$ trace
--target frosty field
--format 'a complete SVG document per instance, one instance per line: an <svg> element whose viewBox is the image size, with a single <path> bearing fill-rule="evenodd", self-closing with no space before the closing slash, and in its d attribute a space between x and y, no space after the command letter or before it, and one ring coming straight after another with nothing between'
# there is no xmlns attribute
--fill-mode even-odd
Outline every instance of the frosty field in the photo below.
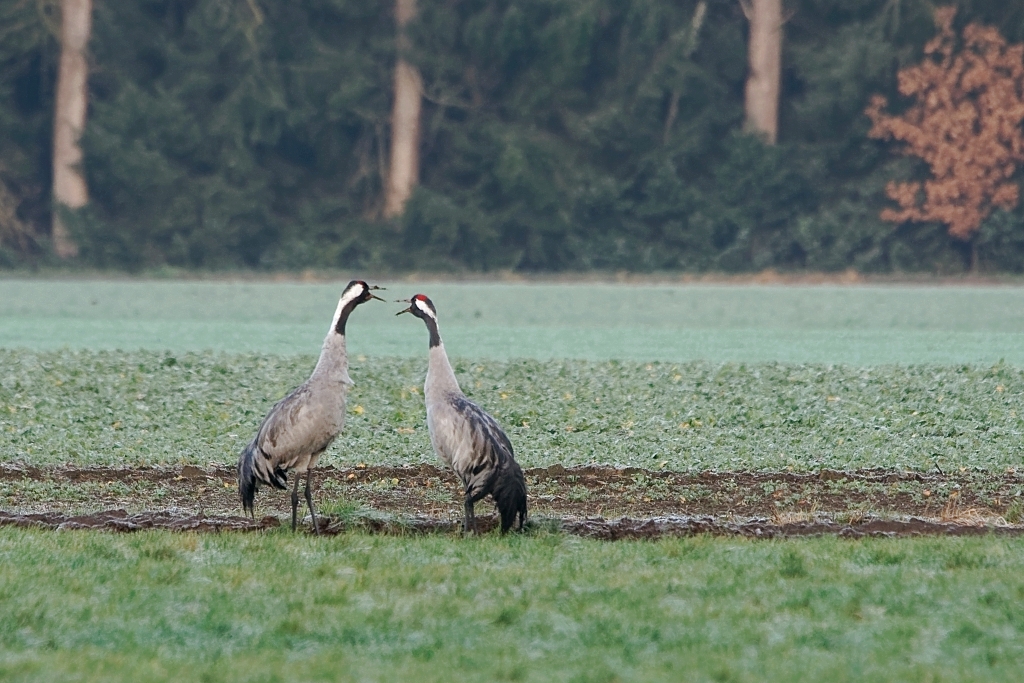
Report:
<svg viewBox="0 0 1024 683"><path fill-rule="evenodd" d="M342 284L0 280L0 517L26 528L0 527L0 614L0 677L11 680L169 680L192 674L207 680L736 680L1018 680L1023 621L1019 525L1024 516L1021 397L1024 392L1024 290L1011 287L790 287L385 283L389 300L425 291L439 306L442 333L464 389L505 425L529 478L534 526L524 537L464 539L442 529L459 514L454 481L435 461L425 429L421 391L427 341L422 325L393 316L400 306L364 305L348 324L353 378L348 427L325 457L316 499L333 533L320 539L279 529L250 534L53 532L28 517L75 520L103 511L118 529L147 511L225 521L238 517L230 467L270 404L308 375ZM708 521L708 528L795 536L831 524L863 536L911 519L981 536L853 540L830 537L767 541L708 536L610 542L574 536L568 521L619 517ZM284 517L286 495L260 491L257 514ZM411 514L438 521L436 532L421 534L403 523Z"/></svg>

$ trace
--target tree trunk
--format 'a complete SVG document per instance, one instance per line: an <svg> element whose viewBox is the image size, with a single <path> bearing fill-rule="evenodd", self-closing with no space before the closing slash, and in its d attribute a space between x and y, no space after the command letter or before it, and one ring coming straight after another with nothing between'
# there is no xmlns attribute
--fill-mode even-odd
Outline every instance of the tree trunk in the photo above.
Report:
<svg viewBox="0 0 1024 683"><path fill-rule="evenodd" d="M750 23L748 50L749 71L745 89L745 130L759 134L770 144L776 144L778 132L778 119L781 73L782 27L782 0L739 0Z"/></svg>
<svg viewBox="0 0 1024 683"><path fill-rule="evenodd" d="M63 259L77 256L78 249L60 218L59 206L78 209L88 202L88 193L82 169L83 154L79 142L86 122L88 65L86 59L86 51L91 31L92 0L61 0L61 55L58 75L54 119L53 152L53 192L54 206L52 224L52 236L55 253Z"/></svg>
<svg viewBox="0 0 1024 683"><path fill-rule="evenodd" d="M689 61L699 45L699 34L706 15L707 5L707 0L699 0L690 23L690 28L683 51L685 58ZM678 115L678 109L681 93L679 89L672 89L669 106L663 130L663 144L666 145L670 142L671 130Z"/></svg>
<svg viewBox="0 0 1024 683"><path fill-rule="evenodd" d="M400 55L410 46L404 28L416 14L416 0L396 0L396 17L398 28L398 42L399 57L396 65L394 83L394 99L392 112L390 161L384 211L385 217L393 217L401 214L419 179L419 154L422 80L418 70Z"/></svg>

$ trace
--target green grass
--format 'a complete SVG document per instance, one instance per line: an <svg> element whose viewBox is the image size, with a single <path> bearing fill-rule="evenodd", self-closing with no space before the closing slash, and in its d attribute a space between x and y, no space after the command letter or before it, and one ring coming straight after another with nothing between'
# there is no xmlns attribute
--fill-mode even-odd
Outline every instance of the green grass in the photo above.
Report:
<svg viewBox="0 0 1024 683"><path fill-rule="evenodd" d="M453 361L464 390L494 414L506 428L524 466L610 464L681 470L792 469L883 467L921 469L963 467L996 470L1024 462L1023 369L1003 364L990 367L894 366L859 368L845 366L715 363L660 363L564 361ZM5 460L41 464L102 464L233 463L270 405L308 376L314 357L280 357L246 354L58 351L42 353L0 350L0 452ZM435 462L426 430L421 390L426 359L354 358L347 428L323 460L324 464L395 464Z"/></svg>
<svg viewBox="0 0 1024 683"><path fill-rule="evenodd" d="M388 299L405 298L418 291L427 292L439 307L444 338L452 352L467 358L605 359L812 362L869 365L888 363L993 363L1002 360L1024 366L1024 287L781 287L691 285L625 286L598 284L464 284L412 282L386 283ZM246 351L279 354L316 353L344 283L326 284L235 282L56 281L0 279L0 347L43 349L63 348ZM393 318L399 307L375 302L359 309L349 328L352 352L378 356L422 357L426 343L424 329L414 320Z"/></svg>
<svg viewBox="0 0 1024 683"><path fill-rule="evenodd" d="M604 543L542 533L531 537L491 537L455 542L449 537L382 537L353 533L326 540L285 533L254 535L53 533L0 528L0 676L3 680L128 681L170 680L669 681L1017 681L1024 661L1024 541L992 538L845 541L819 538L781 543L698 538L645 543Z"/></svg>

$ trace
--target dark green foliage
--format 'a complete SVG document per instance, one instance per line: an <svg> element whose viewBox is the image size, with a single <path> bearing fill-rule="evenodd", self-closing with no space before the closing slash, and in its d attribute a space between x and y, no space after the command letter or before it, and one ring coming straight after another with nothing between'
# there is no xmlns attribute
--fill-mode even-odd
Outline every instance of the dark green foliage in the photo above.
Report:
<svg viewBox="0 0 1024 683"><path fill-rule="evenodd" d="M1012 212L996 211L983 223L975 242L977 246L980 265L985 270L1012 272L1017 273L1024 272L1024 220L1020 208Z"/></svg>
<svg viewBox="0 0 1024 683"><path fill-rule="evenodd" d="M870 124L863 112L871 94L882 93L898 106L897 70L920 60L922 45L934 34L933 3L922 0L795 0L787 3L780 143L771 147L742 132L747 23L736 0L710 0L701 25L694 27L697 0L669 3L599 0L470 0L457 3L421 2L407 57L420 68L425 82L420 186L400 221L380 220L387 155L395 32L391 3L313 0L282 4L243 0L137 0L96 3L92 46L91 111L84 143L92 204L70 220L87 263L130 268L167 264L189 267L351 267L550 271L563 269L702 270L784 269L957 272L976 260L982 270L1024 270L1021 210L991 216L972 246L955 242L941 225L896 226L879 220L887 180L920 174L923 168L866 135ZM42 4L11 0L1 5L0 56L0 127L0 176L23 219L42 234L49 220L49 137L56 44ZM1010 41L1024 41L1024 10L1017 3L977 0L961 3L957 21L996 25Z"/></svg>
<svg viewBox="0 0 1024 683"><path fill-rule="evenodd" d="M259 265L279 258L280 246L304 260L310 251L336 258L350 248L336 224L359 219L376 195L379 177L371 170L387 106L389 18L386 8L354 2L282 4L159 1L98 5L92 47L99 68L92 77L93 111L85 145L93 204L77 231L87 258L99 264L135 266L163 262L187 266ZM327 245L318 244L325 229L333 232Z"/></svg>
<svg viewBox="0 0 1024 683"><path fill-rule="evenodd" d="M715 266L715 256L734 241L736 229L728 219L709 219L723 203L709 158L718 157L725 162L759 143L730 134L742 119L741 91L745 73L744 42L738 8L720 2L711 8L700 32L692 36L691 22L696 4L528 2L467 2L456 14L437 7L423 12L418 27L416 60L422 67L430 99L425 140L424 191L417 201L434 209L437 223L473 225L485 244L496 245L492 259L462 260L472 266L543 270L563 268L705 268ZM406 221L407 234L424 246L424 212L415 204ZM677 113L669 120L670 100L677 98ZM429 199L432 192L444 193L446 203Z"/></svg>
<svg viewBox="0 0 1024 683"><path fill-rule="evenodd" d="M39 255L40 245L32 230L34 226L49 225L50 161L52 123L52 103L58 53L56 37L57 21L53 5L44 2L12 1L0 2L0 267L13 265L22 257ZM13 216L13 221L6 220L5 216Z"/></svg>

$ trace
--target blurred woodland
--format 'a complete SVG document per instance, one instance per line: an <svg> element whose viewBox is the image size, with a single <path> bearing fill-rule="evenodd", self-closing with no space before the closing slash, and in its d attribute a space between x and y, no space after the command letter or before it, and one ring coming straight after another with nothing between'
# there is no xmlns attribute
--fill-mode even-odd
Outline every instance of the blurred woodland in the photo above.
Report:
<svg viewBox="0 0 1024 683"><path fill-rule="evenodd" d="M883 0L363 0L0 0L0 267L69 263L128 270L154 267L300 269L306 267L460 271L665 270L737 272L763 269L882 272L1024 272L1024 210L1019 201L1024 142L1024 2Z"/></svg>

